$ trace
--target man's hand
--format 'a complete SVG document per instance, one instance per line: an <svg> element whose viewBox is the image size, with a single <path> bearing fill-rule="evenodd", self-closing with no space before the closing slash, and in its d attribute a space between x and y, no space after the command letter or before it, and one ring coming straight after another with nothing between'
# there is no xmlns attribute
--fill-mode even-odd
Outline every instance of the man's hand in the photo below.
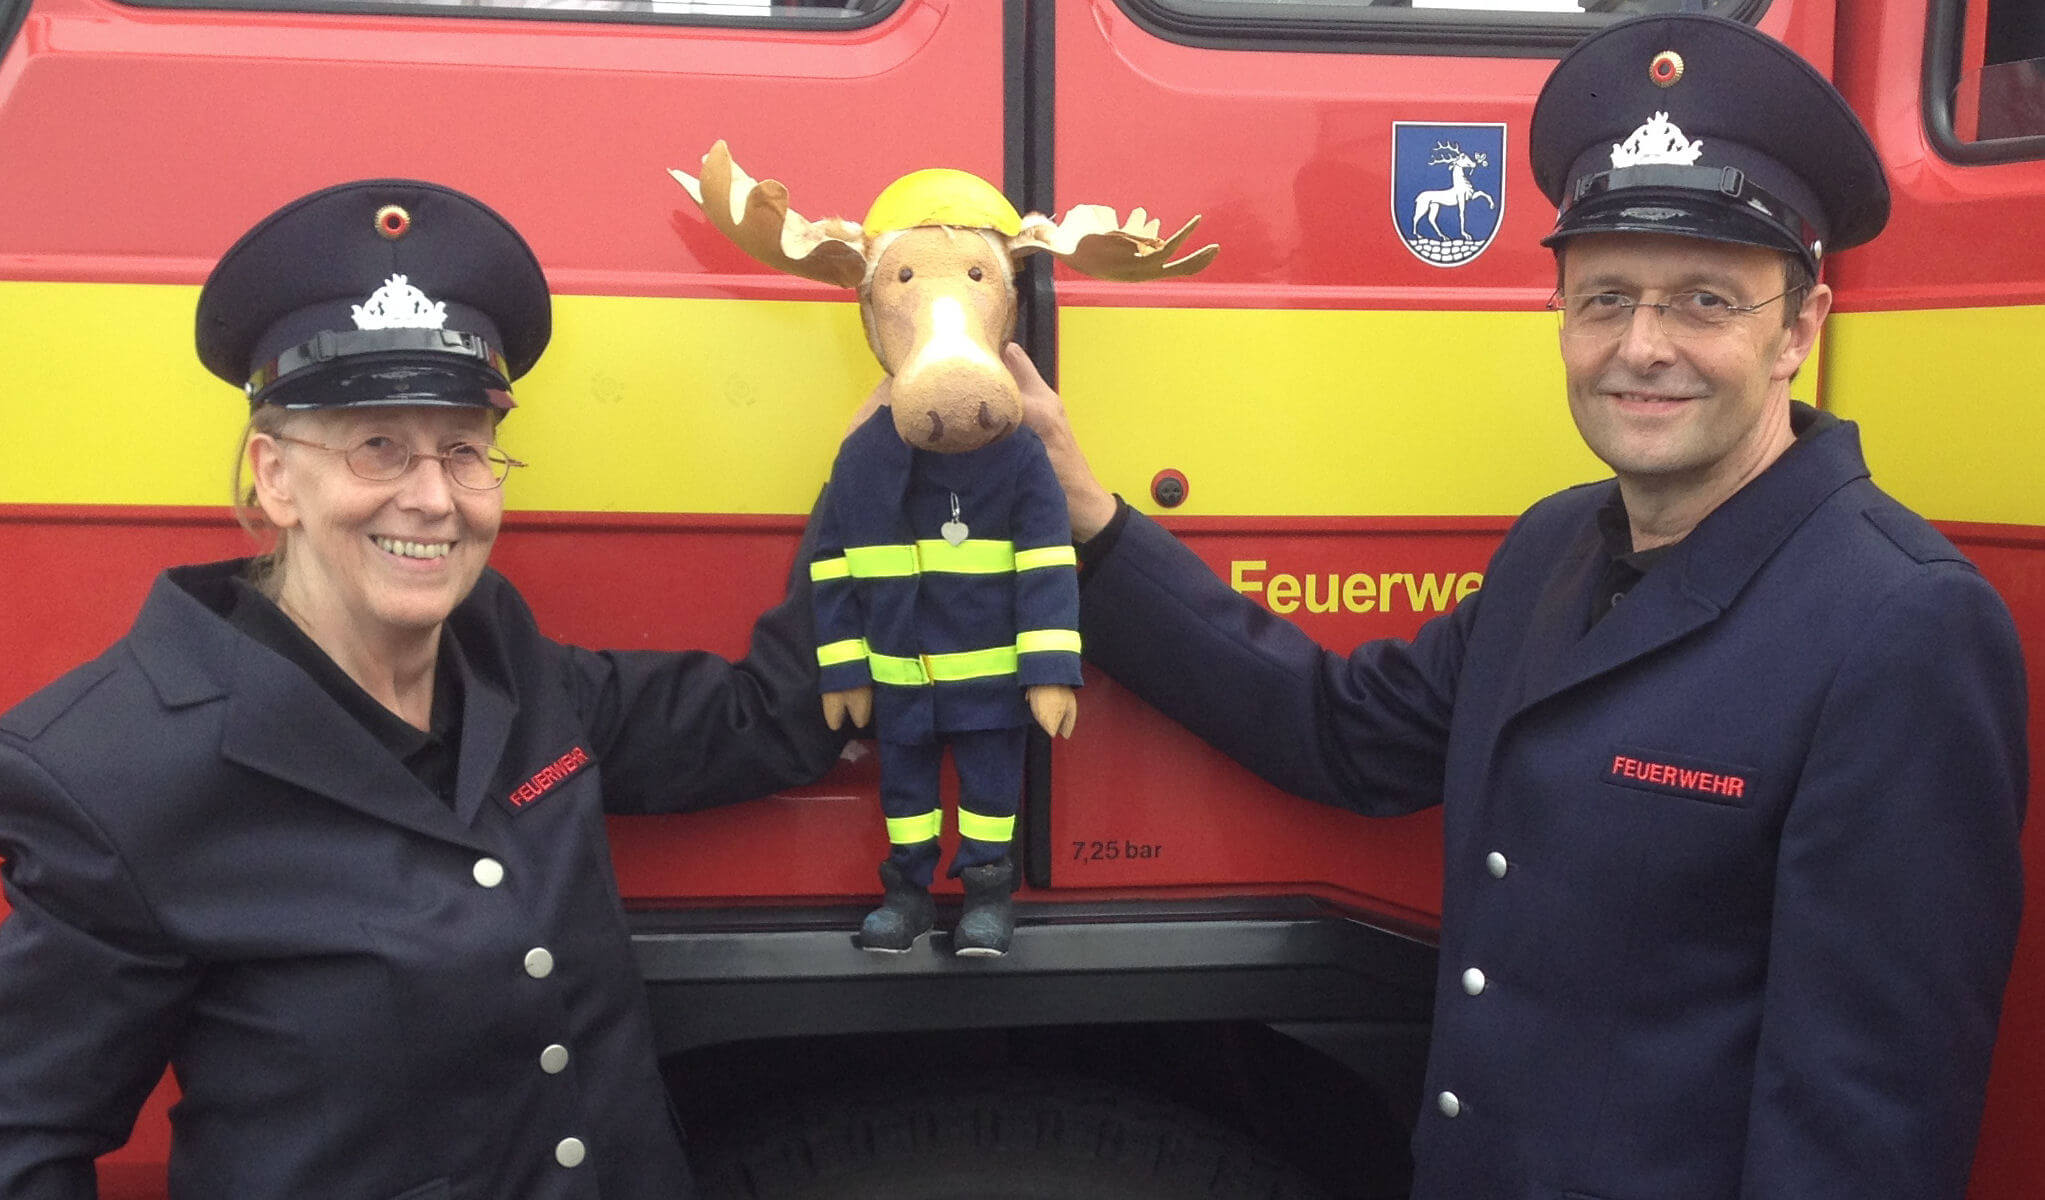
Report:
<svg viewBox="0 0 2045 1200"><path fill-rule="evenodd" d="M841 729L848 715L855 727L868 726L872 714L873 700L873 687L869 685L855 688L822 693L821 697L825 719L829 728L833 730Z"/></svg>
<svg viewBox="0 0 2045 1200"><path fill-rule="evenodd" d="M847 430L847 435L857 430L871 418L880 406L891 404L891 394L892 376L884 374L855 414Z"/></svg>
<svg viewBox="0 0 2045 1200"><path fill-rule="evenodd" d="M1035 685L1025 689L1027 702L1035 719L1049 736L1070 738L1076 723L1077 701L1074 688L1063 685Z"/></svg>
<svg viewBox="0 0 2045 1200"><path fill-rule="evenodd" d="M1041 377L1026 353L1012 342L1003 348L1003 361L1019 387L1023 399L1024 423L1040 436L1066 498L1074 540L1085 542L1101 531L1116 514L1116 500L1094 475L1074 436L1062 400Z"/></svg>

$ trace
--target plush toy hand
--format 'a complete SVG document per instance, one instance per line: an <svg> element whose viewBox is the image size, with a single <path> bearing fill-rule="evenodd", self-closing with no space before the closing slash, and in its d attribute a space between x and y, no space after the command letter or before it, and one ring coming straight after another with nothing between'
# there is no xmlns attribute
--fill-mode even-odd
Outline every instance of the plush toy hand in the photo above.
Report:
<svg viewBox="0 0 2045 1200"><path fill-rule="evenodd" d="M1063 685L1035 685L1025 689L1026 698L1033 715L1040 726L1049 736L1070 738L1076 723L1077 701L1074 688Z"/></svg>
<svg viewBox="0 0 2045 1200"><path fill-rule="evenodd" d="M848 435L863 426L874 414L880 406L890 404L893 377L885 373L855 414L847 431Z"/></svg>
<svg viewBox="0 0 2045 1200"><path fill-rule="evenodd" d="M854 727L863 727L869 724L873 705L873 689L871 685L823 693L821 697L825 719L829 728L835 730L842 727L848 715Z"/></svg>
<svg viewBox="0 0 2045 1200"><path fill-rule="evenodd" d="M1085 542L1103 529L1116 513L1116 500L1095 476L1074 436L1061 398L1043 379L1021 347L1011 342L1003 348L1003 362L1016 382L1023 398L1024 422L1041 437L1065 496L1075 541Z"/></svg>

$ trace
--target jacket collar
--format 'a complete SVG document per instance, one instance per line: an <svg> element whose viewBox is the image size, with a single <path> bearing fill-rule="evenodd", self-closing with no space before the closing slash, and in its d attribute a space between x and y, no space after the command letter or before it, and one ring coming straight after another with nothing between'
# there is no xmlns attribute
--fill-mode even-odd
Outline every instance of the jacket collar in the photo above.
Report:
<svg viewBox="0 0 2045 1200"><path fill-rule="evenodd" d="M171 569L158 579L127 640L167 709L226 698L221 757L369 815L428 835L465 843L507 741L518 708L502 666L504 649L491 638L473 649L458 641L451 659L463 673L464 710L455 807L452 814L301 668L239 632L221 615L228 600L231 579L246 567L245 560ZM477 590L501 582L489 571ZM471 620L464 627L473 630L487 623Z"/></svg>
<svg viewBox="0 0 2045 1200"><path fill-rule="evenodd" d="M1855 424L1837 420L1812 429L1817 411L1797 402L1792 411L1793 426L1802 436L1772 465L1713 511L1629 592L1619 609L1584 632L1591 594L1605 562L1602 544L1589 513L1547 576L1530 630L1517 712L1670 644L1719 618L1787 539L1834 493L1868 474ZM1589 490L1590 512L1608 499L1618 483L1611 481Z"/></svg>

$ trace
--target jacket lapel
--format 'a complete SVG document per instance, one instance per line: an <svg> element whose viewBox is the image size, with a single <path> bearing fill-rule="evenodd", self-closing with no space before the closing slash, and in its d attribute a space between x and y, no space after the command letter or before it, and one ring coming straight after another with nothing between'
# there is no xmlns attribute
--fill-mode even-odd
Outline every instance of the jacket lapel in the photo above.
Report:
<svg viewBox="0 0 2045 1200"><path fill-rule="evenodd" d="M1836 491L1867 474L1855 425L1840 420L1801 437L1779 460L1713 511L1628 593L1620 607L1585 632L1591 594L1605 562L1594 521L1588 520L1547 580L1527 636L1522 688L1513 715L1664 648L1718 619L1787 539ZM1817 415L1799 403L1793 406L1793 426L1801 435Z"/></svg>
<svg viewBox="0 0 2045 1200"><path fill-rule="evenodd" d="M463 711L454 814L464 827L472 826L501 764L518 708L511 695L481 668L501 661L501 654L471 655L455 635L452 621L442 634L453 640L450 661L461 673L463 686Z"/></svg>
<svg viewBox="0 0 2045 1200"><path fill-rule="evenodd" d="M473 845L472 836L440 802L300 668L236 631L218 612L226 600L228 582L245 564L234 561L174 569L159 578L126 641L167 709L225 698L221 753L223 759L382 820L443 840ZM465 727L462 778L468 775L468 733ZM480 722L487 730L494 722L487 714ZM499 731L494 745L501 749L504 733Z"/></svg>
<svg viewBox="0 0 2045 1200"><path fill-rule="evenodd" d="M390 752L303 672L266 648L245 643L240 649L237 677L230 689L221 749L223 758L381 820L436 838L470 844L469 832Z"/></svg>

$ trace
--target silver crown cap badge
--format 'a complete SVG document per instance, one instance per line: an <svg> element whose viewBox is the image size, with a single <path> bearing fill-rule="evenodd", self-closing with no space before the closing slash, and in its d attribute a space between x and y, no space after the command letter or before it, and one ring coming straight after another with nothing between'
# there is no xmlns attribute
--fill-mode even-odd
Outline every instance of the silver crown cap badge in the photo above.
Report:
<svg viewBox="0 0 2045 1200"><path fill-rule="evenodd" d="M1687 140L1678 126L1670 122L1666 112L1657 112L1647 121L1633 131L1624 142L1613 146L1611 164L1614 169L1639 165L1661 164L1694 165L1703 151L1704 142Z"/></svg>
<svg viewBox="0 0 2045 1200"><path fill-rule="evenodd" d="M446 315L444 302L431 301L420 289L409 285L406 275L394 274L362 304L351 306L353 320L359 330L402 328L440 329L444 327Z"/></svg>

